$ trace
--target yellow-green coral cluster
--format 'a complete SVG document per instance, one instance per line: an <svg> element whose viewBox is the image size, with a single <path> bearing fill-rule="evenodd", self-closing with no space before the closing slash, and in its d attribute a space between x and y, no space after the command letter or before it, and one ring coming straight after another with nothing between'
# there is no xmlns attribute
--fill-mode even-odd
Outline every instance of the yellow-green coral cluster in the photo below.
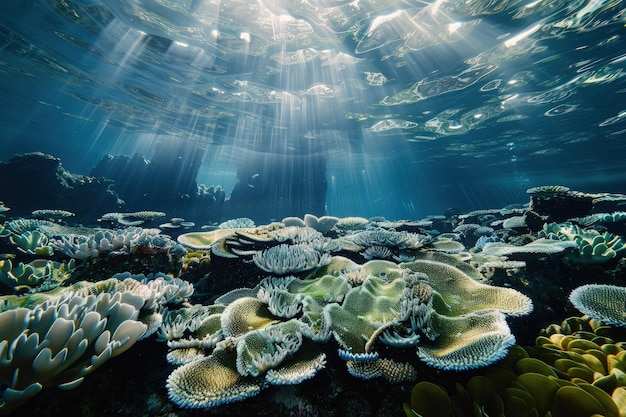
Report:
<svg viewBox="0 0 626 417"><path fill-rule="evenodd" d="M612 337L623 339L625 334L598 321L584 317L569 318L560 325L551 325L538 337L534 346L512 348L505 359L486 369L483 374L474 376L464 385L457 382L455 392L452 396L442 387L426 380L414 386L409 403L404 403L404 409L408 417L420 416L455 417L481 415L498 416L587 417L597 415L619 417L626 415L626 353L624 343Z"/></svg>

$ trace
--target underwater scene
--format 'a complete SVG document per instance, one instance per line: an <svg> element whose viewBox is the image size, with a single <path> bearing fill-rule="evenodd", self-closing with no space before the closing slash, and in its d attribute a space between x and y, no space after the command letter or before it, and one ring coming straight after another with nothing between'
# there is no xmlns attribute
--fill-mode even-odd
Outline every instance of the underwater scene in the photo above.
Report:
<svg viewBox="0 0 626 417"><path fill-rule="evenodd" d="M0 13L0 415L91 416L495 417L626 417L626 3L615 0L1 0Z"/></svg>

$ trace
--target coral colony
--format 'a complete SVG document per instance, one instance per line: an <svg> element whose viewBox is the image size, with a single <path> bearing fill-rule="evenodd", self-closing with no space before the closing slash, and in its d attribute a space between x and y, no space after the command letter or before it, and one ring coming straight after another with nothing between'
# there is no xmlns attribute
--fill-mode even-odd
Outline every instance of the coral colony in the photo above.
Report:
<svg viewBox="0 0 626 417"><path fill-rule="evenodd" d="M482 415L620 416L626 414L626 366L621 328L625 325L626 288L613 283L624 253L625 214L617 209L626 196L611 194L588 194L557 186L529 188L530 203L516 207L430 217L416 221L306 215L260 225L248 218L233 218L206 228L178 216L164 221L165 211L106 212L90 227L71 223L74 213L59 209L36 209L31 216L11 217L11 206L2 204L0 279L3 291L0 318L0 376L2 384L0 411L6 413L22 407L44 390L53 388L74 389L113 359L143 343L167 344L166 360L174 369L162 383L172 404L179 408L216 408L243 401L276 387L301 384L336 366L354 378L390 384L407 384L414 389L397 407L409 416L464 416L480 408ZM536 346L520 347L510 325L530 329L529 314L548 327L525 332L537 336ZM569 274L562 280L537 274L537 264L548 264ZM473 374L446 388L431 377L439 372L459 376ZM549 325L571 306L586 315ZM591 267L604 282L581 285Z"/></svg>

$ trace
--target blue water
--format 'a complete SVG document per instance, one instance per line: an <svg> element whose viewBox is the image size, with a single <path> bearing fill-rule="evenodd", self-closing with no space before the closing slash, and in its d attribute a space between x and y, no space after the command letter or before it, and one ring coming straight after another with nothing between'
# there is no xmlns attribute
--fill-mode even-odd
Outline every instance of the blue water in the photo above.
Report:
<svg viewBox="0 0 626 417"><path fill-rule="evenodd" d="M290 160L282 169L303 164L303 183L277 184L299 189L320 178L326 182L323 213L338 216L383 216L390 219L416 219L454 207L464 211L528 202L527 188L542 185L561 185L587 192L623 192L626 109L624 105L626 52L624 2L607 0L426 2L396 1L237 1L89 0L4 0L0 6L0 160L6 161L16 154L39 151L58 157L67 171L87 175L105 154L154 156L156 141L206 144L196 181L206 185L221 184L228 196L237 183L253 188L237 171L248 166L263 181L262 167L279 165L286 154ZM326 161L323 171L308 168L312 154ZM272 176L273 181L293 181L292 175Z"/></svg>

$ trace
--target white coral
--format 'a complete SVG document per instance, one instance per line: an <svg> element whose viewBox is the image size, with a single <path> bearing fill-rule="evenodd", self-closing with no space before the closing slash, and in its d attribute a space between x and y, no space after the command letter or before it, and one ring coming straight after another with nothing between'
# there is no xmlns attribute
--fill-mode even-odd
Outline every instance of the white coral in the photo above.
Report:
<svg viewBox="0 0 626 417"><path fill-rule="evenodd" d="M84 297L70 293L32 309L20 308L0 313L0 375L4 376L1 383L6 385L0 404L0 413L14 409L46 387L53 386L69 389L78 386L86 375L95 370L109 359L126 351L145 333L147 326L136 320L144 298L128 292L118 292L113 295L106 293Z"/></svg>
<svg viewBox="0 0 626 417"><path fill-rule="evenodd" d="M322 254L318 251L305 244L300 244L292 245L282 244L265 250L257 252L253 255L253 262L262 270L278 275L283 275L295 272L300 272L328 265L331 261L331 256L326 253Z"/></svg>

